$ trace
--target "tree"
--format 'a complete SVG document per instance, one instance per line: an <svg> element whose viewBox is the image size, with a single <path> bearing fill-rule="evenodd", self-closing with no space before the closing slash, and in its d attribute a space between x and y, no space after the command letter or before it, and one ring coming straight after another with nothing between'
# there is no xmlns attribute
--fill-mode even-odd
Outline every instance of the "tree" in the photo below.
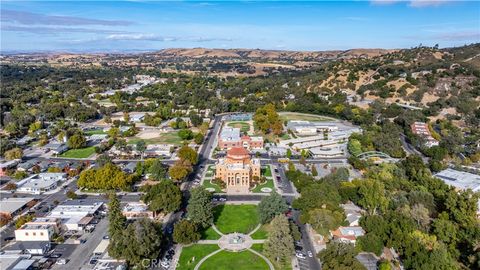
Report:
<svg viewBox="0 0 480 270"><path fill-rule="evenodd" d="M158 224L147 218L143 218L135 221L127 226L123 233L123 241L124 249L122 253L124 259L132 266L139 268L144 267L144 261L157 259L160 253L162 244L162 235L161 224Z"/></svg>
<svg viewBox="0 0 480 270"><path fill-rule="evenodd" d="M23 156L23 150L20 148L17 147L6 151L5 151L4 155L7 160L21 159Z"/></svg>
<svg viewBox="0 0 480 270"><path fill-rule="evenodd" d="M283 215L279 215L272 219L270 224L271 229L268 233L268 237L264 244L264 252L267 257L271 260L277 263L282 266L290 262L290 258L294 253L294 248L293 239L290 230L288 219Z"/></svg>
<svg viewBox="0 0 480 270"><path fill-rule="evenodd" d="M169 174L172 179L176 181L180 181L186 178L191 171L192 171L192 167L189 161L181 160L179 160L173 165L169 168Z"/></svg>
<svg viewBox="0 0 480 270"><path fill-rule="evenodd" d="M318 176L318 173L315 165L313 164L312 163L311 170L312 176Z"/></svg>
<svg viewBox="0 0 480 270"><path fill-rule="evenodd" d="M149 186L146 192L142 198L143 201L149 205L150 210L157 212L161 211L167 213L174 212L180 207L182 199L182 194L178 186L175 185L171 180L165 180L153 186Z"/></svg>
<svg viewBox="0 0 480 270"><path fill-rule="evenodd" d="M253 117L254 123L255 128L266 134L271 132L276 135L282 134L283 128L282 122L275 108L275 104L268 104L264 106L257 109Z"/></svg>
<svg viewBox="0 0 480 270"><path fill-rule="evenodd" d="M84 135L80 133L76 133L68 138L67 144L69 148L73 149L77 149L84 148L86 145L87 140L86 139Z"/></svg>
<svg viewBox="0 0 480 270"><path fill-rule="evenodd" d="M161 161L160 159L155 159L148 169L148 173L150 174L150 178L151 178L158 181L165 178L167 173L166 167L165 166Z"/></svg>
<svg viewBox="0 0 480 270"><path fill-rule="evenodd" d="M327 246L327 248L319 252L318 256L322 262L322 269L329 270L367 270L355 257L357 254L353 245L339 242L330 242Z"/></svg>
<svg viewBox="0 0 480 270"><path fill-rule="evenodd" d="M204 139L204 135L203 134L199 132L200 133L196 133L194 137L194 141L196 144L200 144L202 143Z"/></svg>
<svg viewBox="0 0 480 270"><path fill-rule="evenodd" d="M97 156L96 160L96 164L100 167L102 167L109 163L112 163L112 161L111 157L106 154L101 154Z"/></svg>
<svg viewBox="0 0 480 270"><path fill-rule="evenodd" d="M118 127L111 127L108 131L107 133L109 137L114 139L121 135L120 130Z"/></svg>
<svg viewBox="0 0 480 270"><path fill-rule="evenodd" d="M186 145L185 145L181 147L178 152L178 157L179 155L180 159L189 161L191 163L189 164L195 165L198 161L198 155L196 151L190 147Z"/></svg>
<svg viewBox="0 0 480 270"><path fill-rule="evenodd" d="M97 169L91 169L83 171L82 172L77 182L78 186L83 188L108 190L117 189L128 190L131 186L135 180L135 175L130 175L123 172L120 168L115 165L111 163L107 163L106 165Z"/></svg>
<svg viewBox="0 0 480 270"><path fill-rule="evenodd" d="M290 148L287 148L286 153L286 157L290 159L292 155L292 152Z"/></svg>
<svg viewBox="0 0 480 270"><path fill-rule="evenodd" d="M139 153L140 152L142 159L143 157L143 155L146 149L146 142L144 140L140 140L136 142L136 149Z"/></svg>
<svg viewBox="0 0 480 270"><path fill-rule="evenodd" d="M203 119L198 114L191 112L189 115L190 120L193 126L197 127L203 123Z"/></svg>
<svg viewBox="0 0 480 270"><path fill-rule="evenodd" d="M292 236L295 241L300 241L302 235L299 229L299 228L295 222L291 221L289 222L290 226L290 229Z"/></svg>
<svg viewBox="0 0 480 270"><path fill-rule="evenodd" d="M180 129L182 130L178 131L178 136L183 140L191 140L193 137L193 132L191 130L187 129Z"/></svg>
<svg viewBox="0 0 480 270"><path fill-rule="evenodd" d="M34 216L35 215L28 214L27 215L23 215L21 216L15 221L15 225L16 229L18 229L24 225L24 224L33 220Z"/></svg>
<svg viewBox="0 0 480 270"><path fill-rule="evenodd" d="M200 132L202 135L206 135L208 131L209 127L209 123L205 122L204 122L198 127Z"/></svg>
<svg viewBox="0 0 480 270"><path fill-rule="evenodd" d="M174 241L181 244L190 244L196 242L200 240L201 234L197 231L197 227L196 224L188 220L184 219L182 219L182 220L176 223L174 227L173 236Z"/></svg>
<svg viewBox="0 0 480 270"><path fill-rule="evenodd" d="M189 199L187 208L188 218L193 222L197 224L203 228L209 227L213 222L213 206L211 201L212 199L212 194L201 186L195 188L191 190L190 198Z"/></svg>
<svg viewBox="0 0 480 270"><path fill-rule="evenodd" d="M323 236L327 236L331 230L337 229L345 219L345 215L341 212L337 211L332 211L328 209L314 209L308 212L308 223L310 223L315 231Z"/></svg>
<svg viewBox="0 0 480 270"><path fill-rule="evenodd" d="M128 123L129 121L130 123L130 116L128 112L124 112L123 115L124 122Z"/></svg>
<svg viewBox="0 0 480 270"><path fill-rule="evenodd" d="M388 200L385 196L385 192L384 185L380 181L369 179L357 182L359 183L359 189L360 199L358 204L363 207L371 214L376 214L378 209L385 210L388 204Z"/></svg>
<svg viewBox="0 0 480 270"><path fill-rule="evenodd" d="M357 247L361 250L367 252L371 252L377 255L379 257L381 253L383 248L383 242L381 238L375 234L373 233L368 233L363 236L358 237L356 243Z"/></svg>
<svg viewBox="0 0 480 270"><path fill-rule="evenodd" d="M67 194L67 198L72 199L77 199L78 196L77 195L73 190L69 190L68 192L67 190L66 196Z"/></svg>
<svg viewBox="0 0 480 270"><path fill-rule="evenodd" d="M115 258L121 258L122 256L124 247L123 242L123 232L125 228L126 224L126 219L121 212L120 203L115 193L111 192L109 195L108 215L109 225L108 230L110 238L108 249L109 255Z"/></svg>
<svg viewBox="0 0 480 270"><path fill-rule="evenodd" d="M263 197L257 208L259 213L260 223L265 224L269 222L276 216L284 213L288 210L288 206L282 196L275 192L273 192L268 196Z"/></svg>

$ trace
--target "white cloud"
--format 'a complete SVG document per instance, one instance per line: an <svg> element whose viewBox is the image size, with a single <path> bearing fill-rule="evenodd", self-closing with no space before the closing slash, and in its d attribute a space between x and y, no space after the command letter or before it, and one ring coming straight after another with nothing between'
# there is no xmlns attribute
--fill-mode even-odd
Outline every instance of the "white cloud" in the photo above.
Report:
<svg viewBox="0 0 480 270"><path fill-rule="evenodd" d="M451 3L456 1L448 0L397 0L371 0L370 2L375 5L389 5L399 3L408 3L408 6L413 7L419 8L424 7L439 6Z"/></svg>

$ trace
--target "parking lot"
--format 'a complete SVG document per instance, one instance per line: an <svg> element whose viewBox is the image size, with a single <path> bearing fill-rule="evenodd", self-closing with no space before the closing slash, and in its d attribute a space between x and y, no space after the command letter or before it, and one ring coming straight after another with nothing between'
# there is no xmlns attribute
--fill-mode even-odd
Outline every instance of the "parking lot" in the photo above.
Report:
<svg viewBox="0 0 480 270"><path fill-rule="evenodd" d="M104 218L99 221L92 233L85 233L78 239L86 241L80 244L63 244L59 245L55 248L54 253L62 254L61 258L68 259L67 265L56 265L51 269L63 269L67 270L76 269L93 269L93 265L88 264L93 252L102 240L107 233L108 227L108 222L106 218Z"/></svg>

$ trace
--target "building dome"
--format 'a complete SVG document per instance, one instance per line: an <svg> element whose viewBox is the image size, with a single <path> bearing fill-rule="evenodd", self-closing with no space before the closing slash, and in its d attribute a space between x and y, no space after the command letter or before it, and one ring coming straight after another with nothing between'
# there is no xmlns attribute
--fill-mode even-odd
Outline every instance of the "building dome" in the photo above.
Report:
<svg viewBox="0 0 480 270"><path fill-rule="evenodd" d="M249 153L245 148L241 147L233 147L227 151L227 158L234 159L242 159L249 158Z"/></svg>

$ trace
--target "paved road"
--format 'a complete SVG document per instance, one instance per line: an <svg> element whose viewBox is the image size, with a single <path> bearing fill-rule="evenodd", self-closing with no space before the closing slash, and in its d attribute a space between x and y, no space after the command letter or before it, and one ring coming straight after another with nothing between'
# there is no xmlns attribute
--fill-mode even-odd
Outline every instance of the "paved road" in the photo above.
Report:
<svg viewBox="0 0 480 270"><path fill-rule="evenodd" d="M307 232L305 224L302 224L299 220L300 212L295 210L293 212L293 217L296 223L299 225L302 236L301 243L302 249L303 247L302 253L307 254L308 251L312 251L312 253L316 253L315 252L310 240L309 235ZM314 270L320 270L321 266L319 261L315 256L315 254L314 255L311 259L308 255L306 259L298 259L299 266L301 270L307 270L305 269Z"/></svg>
<svg viewBox="0 0 480 270"><path fill-rule="evenodd" d="M406 136L402 133L401 134L400 139L403 147L407 153L407 154L412 155L417 155L421 157L424 163L428 163L428 157L427 157L424 155L413 146L409 143L408 144Z"/></svg>

